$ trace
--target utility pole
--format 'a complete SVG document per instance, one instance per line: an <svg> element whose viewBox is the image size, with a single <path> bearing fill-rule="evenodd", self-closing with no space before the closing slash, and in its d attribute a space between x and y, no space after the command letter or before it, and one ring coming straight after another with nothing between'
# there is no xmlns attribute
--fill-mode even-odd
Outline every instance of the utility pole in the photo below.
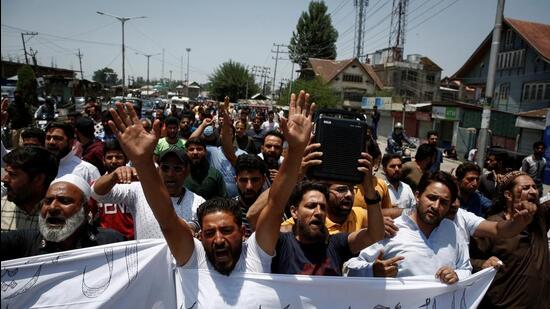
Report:
<svg viewBox="0 0 550 309"><path fill-rule="evenodd" d="M164 83L164 72L165 56L165 50L163 47L162 52L162 59L161 76L161 83Z"/></svg>
<svg viewBox="0 0 550 309"><path fill-rule="evenodd" d="M37 64L36 55L38 52L39 51L33 51L33 50L31 47L30 50L29 54L30 54L33 61L33 64L36 68Z"/></svg>
<svg viewBox="0 0 550 309"><path fill-rule="evenodd" d="M115 18L121 22L122 28L122 73L123 91L124 93L125 83L124 85L125 79L125 40L124 42L125 34L124 28L126 22L132 19L137 19L146 18L146 16L124 17L122 17L106 13L99 11L95 12L100 15L110 16L111 17Z"/></svg>
<svg viewBox="0 0 550 309"><path fill-rule="evenodd" d="M280 51L279 48L282 47L288 48L288 46L284 44L277 44L273 43L273 46L276 47L276 50L271 50L271 52L276 54L274 58L273 58L275 61L274 71L272 83L272 100L274 100L275 94L275 90L276 76L278 60L288 60L284 58L279 58L279 53L288 53L288 51Z"/></svg>
<svg viewBox="0 0 550 309"><path fill-rule="evenodd" d="M82 59L83 55L81 53L79 48L78 51L77 57L79 58L80 70L81 76L81 80L83 80L83 76L82 63Z"/></svg>
<svg viewBox="0 0 550 309"><path fill-rule="evenodd" d="M186 48L187 54L187 82L186 93L186 97L189 97L189 88L190 84L189 71L189 59L191 48Z"/></svg>
<svg viewBox="0 0 550 309"><path fill-rule="evenodd" d="M355 35L355 57L359 58L359 61L361 61L360 57L363 55L364 38L365 28L365 24L366 24L365 20L366 16L365 11L369 4L369 0L355 0L355 6L357 11L356 16L356 21L355 23L357 31Z"/></svg>
<svg viewBox="0 0 550 309"><path fill-rule="evenodd" d="M38 35L38 33L36 32L23 32L25 33L21 33L21 35L23 46L25 59L27 66L29 63L29 61L27 55L26 47L25 42L26 44L24 36L31 36Z"/></svg>
<svg viewBox="0 0 550 309"><path fill-rule="evenodd" d="M492 42L491 46L488 70L488 74L486 83L485 100L483 107L480 132L477 145L477 156L476 161L479 167L483 170L484 166L488 135L488 130L490 122L492 101L493 97L496 69L497 56L500 44L500 39L502 26L503 12L504 12L505 0L498 0L497 9L495 20L495 24L492 35Z"/></svg>
<svg viewBox="0 0 550 309"><path fill-rule="evenodd" d="M146 57L147 59L147 86L148 86L150 81L149 80L149 71L150 57L158 55L160 55L160 53L156 53L156 54L140 54L142 55ZM138 52L135 53L139 55L140 53L136 53Z"/></svg>

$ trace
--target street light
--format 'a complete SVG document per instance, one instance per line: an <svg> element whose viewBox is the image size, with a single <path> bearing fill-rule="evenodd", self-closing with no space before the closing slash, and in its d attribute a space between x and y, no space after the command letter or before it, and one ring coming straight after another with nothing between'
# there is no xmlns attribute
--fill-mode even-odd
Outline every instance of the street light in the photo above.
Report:
<svg viewBox="0 0 550 309"><path fill-rule="evenodd" d="M146 57L147 59L147 85L149 85L149 63L150 57L158 55L160 55L160 53L156 53L156 54L140 54L142 55ZM138 52L135 53L139 55L140 53L136 53Z"/></svg>
<svg viewBox="0 0 550 309"><path fill-rule="evenodd" d="M125 53L124 34L124 26L125 22L130 20L133 19L146 18L146 16L125 17L122 17L102 12L98 11L96 13L100 15L103 15L113 17L121 21L122 27L122 82L123 90L124 92L125 84Z"/></svg>
<svg viewBox="0 0 550 309"><path fill-rule="evenodd" d="M186 97L189 97L189 84L190 86L189 79L189 57L191 49L192 48L186 48L187 54L187 82L186 93L187 91Z"/></svg>

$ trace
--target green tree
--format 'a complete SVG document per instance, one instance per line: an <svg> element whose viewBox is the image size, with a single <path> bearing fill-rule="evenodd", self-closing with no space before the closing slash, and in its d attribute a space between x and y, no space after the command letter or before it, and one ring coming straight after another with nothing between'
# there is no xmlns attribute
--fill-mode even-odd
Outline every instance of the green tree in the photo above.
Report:
<svg viewBox="0 0 550 309"><path fill-rule="evenodd" d="M292 92L297 94L301 89L310 94L310 102L315 102L318 108L333 108L337 107L340 100L338 97L328 85L322 82L319 78L317 78L310 80L298 79L292 83ZM278 105L288 105L290 100L289 90L287 86L281 90L281 95L279 99Z"/></svg>
<svg viewBox="0 0 550 309"><path fill-rule="evenodd" d="M35 106L38 106L38 100L37 85L36 76L31 66L29 65L24 65L18 70L17 74L18 80L17 79L16 89L22 93L25 103Z"/></svg>
<svg viewBox="0 0 550 309"><path fill-rule="evenodd" d="M93 75L92 79L96 82L102 83L103 85L110 86L116 85L119 80L117 75L112 68L105 67L105 68L95 71Z"/></svg>
<svg viewBox="0 0 550 309"><path fill-rule="evenodd" d="M310 1L308 12L303 12L296 27L296 31L293 32L289 47L289 56L293 62L299 64L302 70L309 66L308 58L336 59L336 42L338 37L338 33L332 24L331 18L327 11L327 7L323 1Z"/></svg>
<svg viewBox="0 0 550 309"><path fill-rule="evenodd" d="M209 86L210 96L219 101L223 101L224 96L229 96L232 101L235 101L239 99L246 98L247 88L248 83L248 97L259 92L259 86L255 84L254 78L245 66L237 62L236 62L230 60L222 64L215 70L213 74L209 76Z"/></svg>

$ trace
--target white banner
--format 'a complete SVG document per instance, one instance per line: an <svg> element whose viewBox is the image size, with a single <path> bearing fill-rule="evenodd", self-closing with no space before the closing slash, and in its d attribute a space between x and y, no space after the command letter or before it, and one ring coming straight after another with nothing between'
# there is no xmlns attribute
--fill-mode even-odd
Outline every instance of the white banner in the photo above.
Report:
<svg viewBox="0 0 550 309"><path fill-rule="evenodd" d="M354 278L238 273L226 276L204 270L190 270L178 268L174 271L172 259L164 240L140 240L1 262L1 308L99 308L208 308L347 308L403 309L408 308L476 308L494 277L496 271L491 268L478 273L465 280L453 285L442 284L432 276L414 277L394 279L388 278Z"/></svg>
<svg viewBox="0 0 550 309"><path fill-rule="evenodd" d="M196 309L201 308L262 308L328 308L332 309L365 308L387 309L424 308L451 308L455 309L476 308L493 279L496 272L493 268L482 271L461 282L451 285L442 284L432 276L423 276L393 279L394 278L363 278L319 277L296 275L276 275L272 274L238 273L226 276L204 270L190 270L178 268L176 276L176 283L178 294L178 308Z"/></svg>
<svg viewBox="0 0 550 309"><path fill-rule="evenodd" d="M53 308L57 307L72 308L175 308L176 304L174 278L174 273L170 263L171 257L165 242L161 240L141 240L94 247L1 262L1 308Z"/></svg>

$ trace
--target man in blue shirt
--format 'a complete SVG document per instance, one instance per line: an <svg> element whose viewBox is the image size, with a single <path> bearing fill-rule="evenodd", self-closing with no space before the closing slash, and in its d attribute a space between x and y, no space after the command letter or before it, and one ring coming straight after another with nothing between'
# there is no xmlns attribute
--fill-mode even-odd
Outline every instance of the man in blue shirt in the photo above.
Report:
<svg viewBox="0 0 550 309"><path fill-rule="evenodd" d="M455 173L459 184L459 196L461 205L460 207L481 217L485 217L492 205L491 201L478 191L481 170L479 166L470 162L466 162L458 166Z"/></svg>
<svg viewBox="0 0 550 309"><path fill-rule="evenodd" d="M430 165L429 171L430 173L434 173L440 170L440 165L443 161L443 155L442 151L438 148L437 149L438 141L438 132L433 130L427 132L427 136L428 144L433 145L436 150L436 154L435 159L431 166Z"/></svg>

